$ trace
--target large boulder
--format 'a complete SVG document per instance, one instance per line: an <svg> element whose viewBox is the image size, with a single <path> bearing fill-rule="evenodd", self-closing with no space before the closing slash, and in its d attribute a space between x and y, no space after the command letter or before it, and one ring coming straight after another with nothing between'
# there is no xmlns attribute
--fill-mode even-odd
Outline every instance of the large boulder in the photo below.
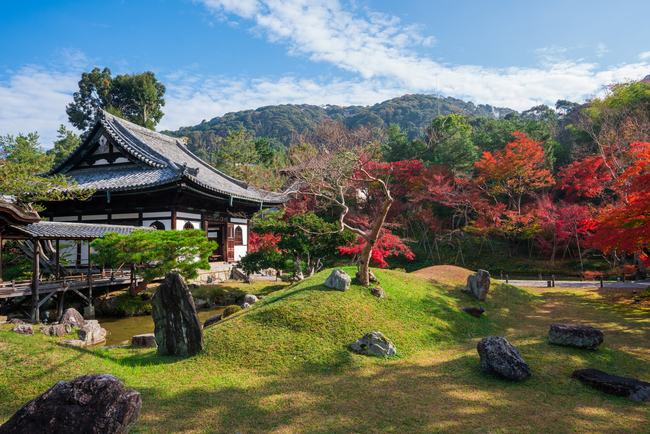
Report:
<svg viewBox="0 0 650 434"><path fill-rule="evenodd" d="M69 308L64 311L61 319L58 324L70 324L74 328L80 328L84 326L86 322L84 318L75 308Z"/></svg>
<svg viewBox="0 0 650 434"><path fill-rule="evenodd" d="M549 332L549 339L550 343L558 345L571 346L593 350L595 350L603 342L604 338L603 333L598 329L591 327L582 325L560 324L551 324Z"/></svg>
<svg viewBox="0 0 650 434"><path fill-rule="evenodd" d="M218 322L222 319L222 314L217 314L217 315L207 318L203 325L203 328L206 328L217 323Z"/></svg>
<svg viewBox="0 0 650 434"><path fill-rule="evenodd" d="M154 333L150 333L148 334L142 334L133 336L131 342L131 347L136 348L156 348L157 346Z"/></svg>
<svg viewBox="0 0 650 434"><path fill-rule="evenodd" d="M39 331L43 334L49 336L63 336L71 332L71 326L68 324L57 324L59 325L54 325L41 327Z"/></svg>
<svg viewBox="0 0 650 434"><path fill-rule="evenodd" d="M466 289L462 292L468 292L474 295L478 300L483 301L486 299L490 286L490 274L487 270L479 269L477 272L469 276L468 275Z"/></svg>
<svg viewBox="0 0 650 434"><path fill-rule="evenodd" d="M204 344L202 329L192 297L183 279L176 273L168 273L163 283L158 287L152 300L152 315L155 325L154 333L159 355L190 356L203 350Z"/></svg>
<svg viewBox="0 0 650 434"><path fill-rule="evenodd" d="M379 357L388 357L394 355L396 351L395 345L380 332L374 331L365 334L364 336L353 343L351 345L352 350L360 354Z"/></svg>
<svg viewBox="0 0 650 434"><path fill-rule="evenodd" d="M327 287L336 289L342 291L346 291L350 287L351 281L350 276L345 273L342 269L334 269L331 273L326 280L324 284Z"/></svg>
<svg viewBox="0 0 650 434"><path fill-rule="evenodd" d="M9 324L20 325L26 324L24 321L18 318L12 318L5 323Z"/></svg>
<svg viewBox="0 0 650 434"><path fill-rule="evenodd" d="M12 330L13 332L24 335L32 335L33 333L33 326L30 324L19 324L21 325L16 325Z"/></svg>
<svg viewBox="0 0 650 434"><path fill-rule="evenodd" d="M108 374L93 374L78 377L72 381L59 381L43 394L28 402L11 417L0 429L0 434L17 433L27 434L38 433L58 434L81 433L112 433L119 434L128 433L137 421L142 405L140 394L131 388L126 389L120 379Z"/></svg>
<svg viewBox="0 0 650 434"><path fill-rule="evenodd" d="M247 303L251 305L257 302L258 301L258 297L252 294L245 294L243 302L246 303Z"/></svg>
<svg viewBox="0 0 650 434"><path fill-rule="evenodd" d="M105 329L100 326L97 322L89 322L82 327L78 332L78 339L84 341L86 345L93 345L105 341L107 333Z"/></svg>
<svg viewBox="0 0 650 434"><path fill-rule="evenodd" d="M479 354L481 367L485 373L514 381L520 381L530 376L531 372L530 366L524 361L517 349L513 346L503 337L486 337L477 343L477 350Z"/></svg>
<svg viewBox="0 0 650 434"><path fill-rule="evenodd" d="M630 378L611 375L596 369L584 369L582 370L577 370L572 373L572 377L594 388L616 396L629 398L635 401L650 401L650 383Z"/></svg>

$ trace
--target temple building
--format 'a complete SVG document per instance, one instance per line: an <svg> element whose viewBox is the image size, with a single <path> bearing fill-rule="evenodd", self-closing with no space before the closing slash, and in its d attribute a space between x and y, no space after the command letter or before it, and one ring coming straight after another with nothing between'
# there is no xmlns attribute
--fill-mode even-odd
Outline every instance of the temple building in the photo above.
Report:
<svg viewBox="0 0 650 434"><path fill-rule="evenodd" d="M218 241L219 247L213 253L211 260L230 262L237 262L248 250L249 229L248 220L258 210L280 206L286 199L279 195L250 187L246 183L223 174L189 151L184 140L168 136L142 127L102 111L99 119L86 138L69 156L44 176L64 175L83 189L94 189L94 193L88 201L44 202L46 209L41 215L53 222L73 222L152 227L159 230L181 229L202 229L210 240ZM75 244L77 263L87 261L87 250L81 244Z"/></svg>

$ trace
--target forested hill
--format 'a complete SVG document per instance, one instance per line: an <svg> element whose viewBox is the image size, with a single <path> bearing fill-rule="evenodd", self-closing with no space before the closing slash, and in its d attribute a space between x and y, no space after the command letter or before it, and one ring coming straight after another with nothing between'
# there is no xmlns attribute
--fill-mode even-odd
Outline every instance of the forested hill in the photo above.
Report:
<svg viewBox="0 0 650 434"><path fill-rule="evenodd" d="M268 138L274 148L281 148L288 146L294 133L298 133L318 122L328 119L339 120L350 126L372 123L379 126L387 126L392 123L398 124L413 138L421 133L434 117L460 112L478 117L501 117L514 110L503 108L498 108L487 105L478 105L450 97L441 98L431 95L406 95L370 106L336 106L294 105L290 104L284 105L269 106L226 114L192 127L183 127L176 131L167 133L177 137L188 137L188 148L200 155L205 154L213 146L217 137L226 137L228 130L235 131L244 128L256 138Z"/></svg>

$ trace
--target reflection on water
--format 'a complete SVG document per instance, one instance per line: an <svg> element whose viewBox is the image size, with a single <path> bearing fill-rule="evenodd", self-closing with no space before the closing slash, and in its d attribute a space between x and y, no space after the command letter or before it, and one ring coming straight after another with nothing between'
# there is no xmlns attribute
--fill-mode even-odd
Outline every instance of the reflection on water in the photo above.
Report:
<svg viewBox="0 0 650 434"><path fill-rule="evenodd" d="M113 345L129 345L131 338L135 335L154 332L154 323L152 318L149 314L148 316L130 317L124 317L120 318L112 317L104 317L99 320L101 326L107 330L106 342L101 344L106 346ZM225 307L218 307L211 309L200 309L196 311L202 324L209 317L222 313Z"/></svg>

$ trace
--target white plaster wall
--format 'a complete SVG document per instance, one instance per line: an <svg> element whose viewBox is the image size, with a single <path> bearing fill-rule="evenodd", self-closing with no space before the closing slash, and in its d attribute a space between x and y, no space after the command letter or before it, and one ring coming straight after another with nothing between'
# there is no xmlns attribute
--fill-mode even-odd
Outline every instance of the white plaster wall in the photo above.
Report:
<svg viewBox="0 0 650 434"><path fill-rule="evenodd" d="M153 222L157 221L161 222L164 226L166 231L172 229L172 223L171 219L151 219L149 220L143 219L143 226L145 227L149 227Z"/></svg>
<svg viewBox="0 0 650 434"><path fill-rule="evenodd" d="M178 219L177 217L176 225L176 229L179 230L183 230L185 225L188 221L192 223L195 229L201 229L201 224L200 220L186 220Z"/></svg>

